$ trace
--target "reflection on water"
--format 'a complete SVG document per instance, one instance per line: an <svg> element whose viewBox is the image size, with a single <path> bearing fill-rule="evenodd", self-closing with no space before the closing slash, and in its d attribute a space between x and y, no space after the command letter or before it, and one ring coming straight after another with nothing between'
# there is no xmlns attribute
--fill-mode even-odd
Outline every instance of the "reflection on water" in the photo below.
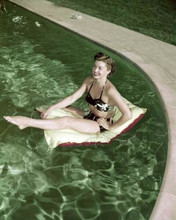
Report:
<svg viewBox="0 0 176 220"><path fill-rule="evenodd" d="M82 39L63 29L8 3L7 7L8 13L1 14L0 21L0 104L1 108L0 129L0 220L26 220L62 219L67 220L95 219L102 220L111 218L121 220L148 219L150 215L161 185L165 164L167 148L167 132L164 114L157 94L152 86L134 66L118 57L93 44ZM21 131L15 126L9 124L3 120L2 115L15 115L20 114L37 118L38 116L34 108L41 105L54 103L73 92L91 72L93 56L98 51L106 52L117 61L117 73L113 76L112 80L122 95L133 103L143 107L147 107L148 111L144 118L131 130L109 145L69 147L70 148L59 147L49 152L41 130L30 128ZM81 98L76 105L86 110L87 106Z"/></svg>

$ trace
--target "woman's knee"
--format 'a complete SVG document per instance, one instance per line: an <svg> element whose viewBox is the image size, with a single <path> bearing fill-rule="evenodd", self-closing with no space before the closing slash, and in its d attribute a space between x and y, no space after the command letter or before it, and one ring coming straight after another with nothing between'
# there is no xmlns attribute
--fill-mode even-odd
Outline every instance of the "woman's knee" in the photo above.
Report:
<svg viewBox="0 0 176 220"><path fill-rule="evenodd" d="M95 134L99 134L100 132L100 128L98 124L97 127L95 129Z"/></svg>
<svg viewBox="0 0 176 220"><path fill-rule="evenodd" d="M63 126L63 127L68 128L69 128L69 124L71 123L70 117L66 116L62 117L62 122L61 122Z"/></svg>
<svg viewBox="0 0 176 220"><path fill-rule="evenodd" d="M98 123L94 121L91 121L91 125L90 123L86 125L85 123L81 122L79 118L71 117L67 116L63 116L65 117L62 117L62 124L63 128L66 128L75 130L80 132L92 134L96 134L100 133L100 128Z"/></svg>
<svg viewBox="0 0 176 220"><path fill-rule="evenodd" d="M98 123L97 122L93 122L94 124L93 123L90 127L89 125L88 132L88 133L92 134L96 134L96 135L100 133L100 128Z"/></svg>

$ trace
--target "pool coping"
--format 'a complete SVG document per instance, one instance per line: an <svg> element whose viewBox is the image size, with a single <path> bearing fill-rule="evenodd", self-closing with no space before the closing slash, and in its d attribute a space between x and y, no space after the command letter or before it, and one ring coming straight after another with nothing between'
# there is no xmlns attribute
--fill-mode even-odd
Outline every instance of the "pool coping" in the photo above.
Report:
<svg viewBox="0 0 176 220"><path fill-rule="evenodd" d="M108 22L70 9L56 5L46 0L8 0L18 5L58 24L106 48L123 57L131 62L143 71L144 74L152 81L161 97L167 120L169 141L168 139L168 151L166 168L161 189L150 219L153 220L167 220L176 219L176 211L175 207L176 201L176 178L172 178L176 171L176 137L175 133L176 129L176 116L175 112L176 108L176 61L176 47L167 43L160 41L139 33Z"/></svg>

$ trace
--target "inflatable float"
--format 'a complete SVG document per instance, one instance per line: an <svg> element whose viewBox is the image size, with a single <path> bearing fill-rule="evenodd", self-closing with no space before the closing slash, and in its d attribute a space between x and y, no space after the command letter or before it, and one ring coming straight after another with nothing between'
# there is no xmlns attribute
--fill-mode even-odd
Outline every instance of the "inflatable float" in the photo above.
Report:
<svg viewBox="0 0 176 220"><path fill-rule="evenodd" d="M83 145L104 144L108 144L112 142L115 138L119 137L122 134L126 132L134 126L144 115L147 110L148 109L138 107L129 102L128 100L124 99L126 102L132 113L132 118L117 128L114 129L109 131L105 131L101 133L94 135L96 134L84 134L70 129L56 130L44 130L44 133L46 141L51 149L52 149L58 146L64 146ZM73 113L68 111L65 109L55 109L48 118L56 118L65 116L76 117ZM117 107L115 110L115 114L113 118L114 122L118 120L121 116L121 112L120 112ZM37 111L40 113L39 114L46 109L46 106L42 106L38 108L37 107Z"/></svg>

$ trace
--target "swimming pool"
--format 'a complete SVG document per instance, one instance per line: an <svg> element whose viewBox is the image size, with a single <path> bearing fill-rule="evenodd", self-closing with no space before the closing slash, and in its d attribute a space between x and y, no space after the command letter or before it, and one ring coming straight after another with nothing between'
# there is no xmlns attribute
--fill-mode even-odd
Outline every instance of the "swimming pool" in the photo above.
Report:
<svg viewBox="0 0 176 220"><path fill-rule="evenodd" d="M148 219L155 203L162 180L165 165L167 149L167 131L164 113L158 95L150 82L131 64L109 52L55 25L21 9L9 4L8 13L1 15L1 24L0 41L2 46L0 51L1 79L1 115L21 114L36 117L38 116L33 110L36 106L55 102L69 94L78 87L84 78L91 73L93 55L98 51L106 52L116 60L118 69L117 74L113 76L112 80L122 95L137 105L148 108L148 112L139 124L108 146L99 146L64 148L58 148L51 152L47 152L47 146L44 140L42 132L35 129L27 129L20 132L16 127L9 125L1 119L1 147L0 151L1 157L1 180L0 184L2 215L6 219L22 219L26 216L31 219L106 219L110 216L115 219ZM82 98L76 105L85 109L87 108Z"/></svg>

